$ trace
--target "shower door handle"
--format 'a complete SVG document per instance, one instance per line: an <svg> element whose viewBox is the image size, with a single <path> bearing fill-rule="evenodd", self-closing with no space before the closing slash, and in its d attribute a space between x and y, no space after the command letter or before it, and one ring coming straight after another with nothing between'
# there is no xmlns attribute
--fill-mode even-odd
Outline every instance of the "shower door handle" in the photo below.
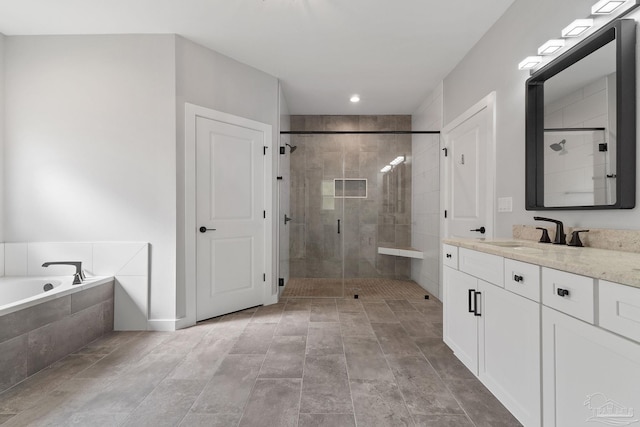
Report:
<svg viewBox="0 0 640 427"><path fill-rule="evenodd" d="M339 234L341 233L340 228L340 224L341 220L339 218L337 221L337 233Z"/></svg>

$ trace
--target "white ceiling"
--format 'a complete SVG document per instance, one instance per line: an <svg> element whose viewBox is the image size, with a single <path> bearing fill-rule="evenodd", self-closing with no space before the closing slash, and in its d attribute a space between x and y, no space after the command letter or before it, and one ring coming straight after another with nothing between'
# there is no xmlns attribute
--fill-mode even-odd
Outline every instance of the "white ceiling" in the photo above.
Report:
<svg viewBox="0 0 640 427"><path fill-rule="evenodd" d="M6 35L158 33L175 33L275 76L281 80L290 111L295 114L410 114L461 59L515 0L0 0L0 32ZM362 101L355 106L347 100L354 93L360 94Z"/></svg>

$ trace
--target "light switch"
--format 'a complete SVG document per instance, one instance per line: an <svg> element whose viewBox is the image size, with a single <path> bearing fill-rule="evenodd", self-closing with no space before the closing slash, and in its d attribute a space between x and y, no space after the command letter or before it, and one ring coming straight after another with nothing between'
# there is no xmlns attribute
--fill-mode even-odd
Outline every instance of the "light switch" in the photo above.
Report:
<svg viewBox="0 0 640 427"><path fill-rule="evenodd" d="M498 212L512 212L512 207L513 203L512 201L512 197L502 197L498 198Z"/></svg>

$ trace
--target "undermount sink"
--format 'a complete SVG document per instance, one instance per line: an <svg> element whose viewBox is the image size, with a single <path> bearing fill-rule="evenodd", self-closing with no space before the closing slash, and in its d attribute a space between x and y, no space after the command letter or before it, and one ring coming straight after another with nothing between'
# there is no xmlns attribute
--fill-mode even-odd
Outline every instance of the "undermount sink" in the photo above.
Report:
<svg viewBox="0 0 640 427"><path fill-rule="evenodd" d="M523 243L522 242L512 241L495 241L491 242L483 242L484 244L502 247L515 248L519 247L523 247Z"/></svg>
<svg viewBox="0 0 640 427"><path fill-rule="evenodd" d="M523 253L536 254L540 254L544 252L541 248L534 247L530 246L525 242L519 241L491 241L489 242L484 242L484 244L506 248L514 249L512 250Z"/></svg>
<svg viewBox="0 0 640 427"><path fill-rule="evenodd" d="M514 251L517 251L525 253L538 254L542 254L544 251L542 249L530 247L523 246L519 246L517 247L513 247Z"/></svg>

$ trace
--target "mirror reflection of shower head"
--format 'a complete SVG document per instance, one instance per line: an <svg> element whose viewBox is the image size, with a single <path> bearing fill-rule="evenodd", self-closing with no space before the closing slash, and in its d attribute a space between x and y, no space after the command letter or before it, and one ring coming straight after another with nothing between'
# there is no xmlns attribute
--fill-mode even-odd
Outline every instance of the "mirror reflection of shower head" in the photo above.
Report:
<svg viewBox="0 0 640 427"><path fill-rule="evenodd" d="M561 142L551 144L550 147L552 150L557 152L560 151L565 151L566 138L560 141Z"/></svg>
<svg viewBox="0 0 640 427"><path fill-rule="evenodd" d="M293 153L297 148L297 146L293 146L287 143L284 145L289 146L290 150L290 153Z"/></svg>

